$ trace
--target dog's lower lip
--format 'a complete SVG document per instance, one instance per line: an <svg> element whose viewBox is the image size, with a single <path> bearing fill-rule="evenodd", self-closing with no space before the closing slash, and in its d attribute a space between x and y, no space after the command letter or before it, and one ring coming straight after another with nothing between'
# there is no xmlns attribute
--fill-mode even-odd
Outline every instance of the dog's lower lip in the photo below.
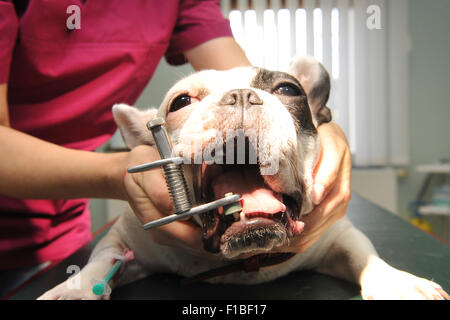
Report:
<svg viewBox="0 0 450 320"><path fill-rule="evenodd" d="M279 224L285 227L287 232L288 237L293 237L297 236L302 232L304 227L304 223L300 221L293 220L291 216L288 212L281 212L271 215L264 214L256 215L241 215L241 219L234 222L226 228L224 233L228 233L228 230L233 229L236 231L237 228L241 228L243 233L250 229L255 225L260 225L263 220L267 225L274 224Z"/></svg>
<svg viewBox="0 0 450 320"><path fill-rule="evenodd" d="M233 233L238 234L247 232L249 229L266 227L272 225L277 224L281 224L280 222L267 218L262 217L258 217L248 220L240 220L235 222L225 230L224 234L221 237L221 243L225 242L227 237L232 236Z"/></svg>

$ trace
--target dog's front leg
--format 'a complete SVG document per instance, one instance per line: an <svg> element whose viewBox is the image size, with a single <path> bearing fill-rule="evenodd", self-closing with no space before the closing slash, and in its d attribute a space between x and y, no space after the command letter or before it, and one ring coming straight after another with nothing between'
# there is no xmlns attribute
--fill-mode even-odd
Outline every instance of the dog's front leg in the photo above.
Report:
<svg viewBox="0 0 450 320"><path fill-rule="evenodd" d="M114 265L117 260L130 260L123 255L127 248L126 244L122 242L119 230L121 221L119 220L103 238L99 242L94 249L87 265L77 274L42 295L37 299L50 300L62 300L66 299L81 300L110 299L110 290L106 290L105 294L99 295L94 294L93 289L93 285L104 278ZM138 278L144 269L136 261L123 261L122 265L118 273L108 284L111 289L119 282L129 282L131 277Z"/></svg>
<svg viewBox="0 0 450 320"><path fill-rule="evenodd" d="M410 300L425 299L449 299L448 294L437 284L431 281L417 277L407 272L401 271L391 266L379 258L370 240L362 233L353 226L349 221L344 221L348 224L343 231L339 234L318 266L317 271L323 273L360 284L362 297L365 299L406 299Z"/></svg>

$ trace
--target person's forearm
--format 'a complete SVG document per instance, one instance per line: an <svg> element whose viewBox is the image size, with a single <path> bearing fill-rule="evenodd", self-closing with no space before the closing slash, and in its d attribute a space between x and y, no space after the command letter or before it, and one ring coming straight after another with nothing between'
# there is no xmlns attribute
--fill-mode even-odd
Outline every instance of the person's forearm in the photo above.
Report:
<svg viewBox="0 0 450 320"><path fill-rule="evenodd" d="M126 153L106 154L75 150L62 147L36 138L5 126L0 126L0 194L20 198L55 199L82 198L86 197L93 198L109 198L124 199L124 195L121 189L121 178L124 170Z"/></svg>

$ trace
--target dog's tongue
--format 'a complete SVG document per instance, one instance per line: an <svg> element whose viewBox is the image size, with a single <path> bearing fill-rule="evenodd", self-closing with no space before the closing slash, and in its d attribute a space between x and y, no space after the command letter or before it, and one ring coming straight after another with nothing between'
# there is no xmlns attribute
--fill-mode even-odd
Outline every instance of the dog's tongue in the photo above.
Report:
<svg viewBox="0 0 450 320"><path fill-rule="evenodd" d="M240 194L243 201L243 214L259 212L269 214L273 214L286 211L286 207L282 202L282 196L274 192L263 184L264 182L261 176L256 171L250 170L235 170L224 172L213 179L212 184L213 191L216 199L222 198L227 193L231 192L235 194Z"/></svg>

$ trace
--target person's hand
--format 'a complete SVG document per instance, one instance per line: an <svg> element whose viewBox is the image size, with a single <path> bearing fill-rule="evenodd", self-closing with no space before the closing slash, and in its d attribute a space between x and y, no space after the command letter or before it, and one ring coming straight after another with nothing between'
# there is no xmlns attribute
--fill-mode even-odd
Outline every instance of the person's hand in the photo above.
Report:
<svg viewBox="0 0 450 320"><path fill-rule="evenodd" d="M332 224L345 216L346 209L351 197L350 185L351 175L351 155L346 137L340 127L334 123L330 122L322 125L318 127L318 131L321 141L321 153L313 175L314 182L313 189L313 202L316 206L313 211L302 219L305 224L304 232L300 236L300 240L297 246L298 250L302 252L309 248Z"/></svg>
<svg viewBox="0 0 450 320"><path fill-rule="evenodd" d="M173 206L163 173L162 169L154 169L143 172L130 174L126 172L123 178L123 185L128 202L139 220L144 224L150 221L157 220L174 212ZM197 254L205 254L202 244L202 230L198 225L188 220L189 221L177 221L148 231L151 238L156 242L160 244L185 248ZM142 145L134 148L127 154L127 167L129 167L161 159L156 148Z"/></svg>
<svg viewBox="0 0 450 320"><path fill-rule="evenodd" d="M313 176L314 181L313 190L313 202L316 206L313 211L301 219L305 224L304 231L295 239L290 244L288 248L284 248L284 251L302 253L318 240L321 235L334 223L345 216L346 209L351 197L350 187L351 171L351 155L345 135L338 125L331 123L327 123L317 127L321 141L321 152L319 160L315 168Z"/></svg>

